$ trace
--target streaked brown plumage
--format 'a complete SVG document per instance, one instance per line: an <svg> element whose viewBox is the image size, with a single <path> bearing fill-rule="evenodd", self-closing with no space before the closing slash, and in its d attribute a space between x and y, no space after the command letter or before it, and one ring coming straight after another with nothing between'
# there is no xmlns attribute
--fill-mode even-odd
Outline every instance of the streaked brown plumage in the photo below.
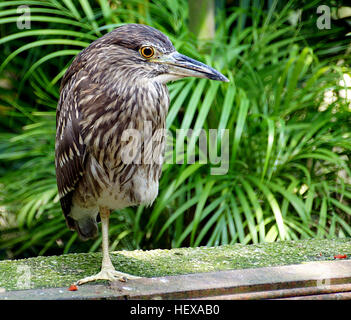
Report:
<svg viewBox="0 0 351 320"><path fill-rule="evenodd" d="M77 231L82 239L88 239L96 236L98 228L99 212L103 226L103 260L102 271L96 276L80 280L78 284L99 279L111 279L132 276L115 271L109 258L107 230L110 211L143 204L151 205L158 193L158 183L161 173L164 138L154 136L164 127L169 104L169 99L166 82L189 76L203 77L223 81L228 81L225 77L212 68L178 53L168 38L156 29L144 25L130 24L118 28L95 41L76 57L64 76L61 85L61 92L57 110L57 127L55 157L57 181L62 209L69 228ZM122 141L122 134L127 129L135 129L142 134L143 143L139 151L142 160L145 154L161 160L157 162L124 163L121 154L130 141ZM158 140L160 145L156 148L154 142L151 150L147 150L149 139ZM151 135L143 135L146 124L151 125Z"/></svg>

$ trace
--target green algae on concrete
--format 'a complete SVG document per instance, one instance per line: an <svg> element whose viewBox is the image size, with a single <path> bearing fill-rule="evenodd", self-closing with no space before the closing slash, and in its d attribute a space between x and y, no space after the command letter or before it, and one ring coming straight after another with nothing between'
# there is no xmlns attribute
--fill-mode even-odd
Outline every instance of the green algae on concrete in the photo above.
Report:
<svg viewBox="0 0 351 320"><path fill-rule="evenodd" d="M333 260L336 254L346 254L348 259L351 257L351 239L321 240L309 240L291 241L246 245L237 244L214 247L182 248L167 250L156 250L144 251L140 250L111 252L111 259L117 270L144 277L152 277L226 270L297 264L312 261L320 261ZM101 265L101 253L81 253L77 254L67 254L59 256L39 257L17 260L8 260L0 261L0 291L9 290L29 289L49 287L61 287L68 286L77 280L84 277L97 273Z"/></svg>

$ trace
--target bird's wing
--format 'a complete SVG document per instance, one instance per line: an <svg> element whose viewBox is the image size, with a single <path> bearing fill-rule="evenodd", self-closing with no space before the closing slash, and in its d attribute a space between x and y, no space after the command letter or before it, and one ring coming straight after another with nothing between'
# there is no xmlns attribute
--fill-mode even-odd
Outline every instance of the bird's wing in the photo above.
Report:
<svg viewBox="0 0 351 320"><path fill-rule="evenodd" d="M83 173L84 168L85 146L80 132L79 121L81 116L80 113L77 98L74 93L66 96L61 94L61 97L58 104L56 116L56 128L55 163L58 188L62 209L69 225L70 222L67 216L70 212L72 203L72 195L75 188Z"/></svg>

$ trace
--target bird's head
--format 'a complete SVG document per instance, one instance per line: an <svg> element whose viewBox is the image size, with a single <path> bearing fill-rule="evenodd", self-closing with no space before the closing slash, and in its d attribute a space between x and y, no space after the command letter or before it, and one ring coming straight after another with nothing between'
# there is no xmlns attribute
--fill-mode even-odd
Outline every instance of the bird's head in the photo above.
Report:
<svg viewBox="0 0 351 320"><path fill-rule="evenodd" d="M114 73L116 81L122 78L138 81L154 81L162 83L187 77L192 77L205 78L227 82L229 81L226 77L216 70L205 64L177 52L169 38L155 28L140 24L127 24L117 28L96 41L91 48L99 57L91 67L93 69L99 67L97 61L101 62L100 69L104 65L108 74Z"/></svg>

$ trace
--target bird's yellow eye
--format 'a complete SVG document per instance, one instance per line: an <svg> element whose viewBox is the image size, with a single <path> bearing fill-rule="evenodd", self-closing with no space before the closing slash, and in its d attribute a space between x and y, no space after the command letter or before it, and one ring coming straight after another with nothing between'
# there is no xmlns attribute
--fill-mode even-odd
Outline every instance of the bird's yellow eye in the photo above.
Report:
<svg viewBox="0 0 351 320"><path fill-rule="evenodd" d="M149 46L144 46L146 47L141 47L140 50L140 54L144 57L148 59L152 57L154 54L154 48Z"/></svg>

